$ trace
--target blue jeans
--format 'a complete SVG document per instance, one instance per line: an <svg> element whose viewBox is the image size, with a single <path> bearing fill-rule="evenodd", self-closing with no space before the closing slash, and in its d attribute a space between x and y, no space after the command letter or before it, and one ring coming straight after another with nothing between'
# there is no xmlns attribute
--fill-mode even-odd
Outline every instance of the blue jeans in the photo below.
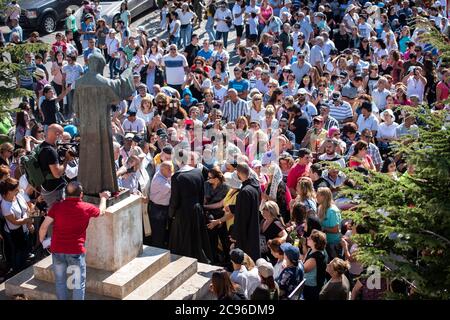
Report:
<svg viewBox="0 0 450 320"><path fill-rule="evenodd" d="M219 40L223 38L223 44L225 49L227 48L228 42L228 32L222 32L216 31L216 40Z"/></svg>
<svg viewBox="0 0 450 320"><path fill-rule="evenodd" d="M84 300L85 296L86 272L86 267L85 254L66 254L54 253L52 255L53 267L56 283L56 294L58 300L68 300L68 289L73 289L73 294L72 296L73 300ZM69 279L66 278L69 273Z"/></svg>
<svg viewBox="0 0 450 320"><path fill-rule="evenodd" d="M206 24L205 29L208 35L209 39L210 42L215 41L216 37L215 35L214 22L214 18L210 16L209 16Z"/></svg>
<svg viewBox="0 0 450 320"><path fill-rule="evenodd" d="M184 28L180 28L181 45L185 48L191 43L192 27L191 23Z"/></svg>
<svg viewBox="0 0 450 320"><path fill-rule="evenodd" d="M109 66L110 78L113 79L114 79L117 74L118 76L120 69L119 71L118 65L120 68L120 63L118 58L110 58L109 61Z"/></svg>
<svg viewBox="0 0 450 320"><path fill-rule="evenodd" d="M174 37L170 40L170 44L176 44L179 49L180 47L180 39L182 38L178 37Z"/></svg>

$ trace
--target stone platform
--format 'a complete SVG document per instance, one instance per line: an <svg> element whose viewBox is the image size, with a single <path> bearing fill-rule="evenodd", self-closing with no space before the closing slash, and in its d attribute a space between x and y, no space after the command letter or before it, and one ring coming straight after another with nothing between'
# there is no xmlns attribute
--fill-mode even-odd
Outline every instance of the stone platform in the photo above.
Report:
<svg viewBox="0 0 450 320"><path fill-rule="evenodd" d="M110 272L93 268L87 267L86 300L161 300L165 299L172 300L200 300L209 298L208 290L212 273L221 267L198 263L196 259L174 255L167 250L152 247L144 246L141 254L118 270L114 272ZM49 256L15 276L5 282L5 295L10 298L21 293L29 299L38 300L55 300L56 298L51 256Z"/></svg>
<svg viewBox="0 0 450 320"><path fill-rule="evenodd" d="M142 221L143 203L141 198L135 195L131 195L106 209L106 213L102 216L91 220L87 229L86 254L87 273L86 282L86 299L101 300L107 299L142 300L153 300L172 299L176 300L191 299L206 299L210 297L208 290L212 272L222 268L214 266L198 263L196 259L171 254L168 250L143 245L143 226ZM24 295L29 299L47 300L56 298L51 256L49 256L6 281L4 292L8 298L20 294Z"/></svg>

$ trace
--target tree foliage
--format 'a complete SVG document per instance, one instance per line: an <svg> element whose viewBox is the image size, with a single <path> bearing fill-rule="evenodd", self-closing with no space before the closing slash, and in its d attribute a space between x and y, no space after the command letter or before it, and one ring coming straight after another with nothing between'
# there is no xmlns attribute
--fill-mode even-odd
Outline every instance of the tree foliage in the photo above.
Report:
<svg viewBox="0 0 450 320"><path fill-rule="evenodd" d="M413 112L424 125L419 127L419 138L415 140L404 138L396 144L395 149L397 154L402 156L409 165L415 168L414 174L406 174L397 181L385 174L375 172L367 176L349 169L348 174L356 183L356 188L343 190L345 194L357 199L357 205L349 211L344 212L344 216L364 225L371 230L370 234L356 236L355 241L359 244L357 259L366 266L375 265L388 267L387 276L391 278L403 278L414 284L415 298L434 299L450 299L450 208L448 201L450 194L450 127L446 127L446 111L435 112L424 108Z"/></svg>

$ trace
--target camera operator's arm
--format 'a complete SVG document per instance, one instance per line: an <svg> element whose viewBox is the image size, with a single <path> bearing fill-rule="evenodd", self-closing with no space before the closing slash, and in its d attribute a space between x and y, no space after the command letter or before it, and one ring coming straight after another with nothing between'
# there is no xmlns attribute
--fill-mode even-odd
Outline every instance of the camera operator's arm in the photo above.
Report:
<svg viewBox="0 0 450 320"><path fill-rule="evenodd" d="M59 178L63 176L65 172L66 168L68 162L72 160L73 158L71 155L69 150L66 152L64 161L62 165L58 163L54 164L50 164L49 167L52 174L55 178Z"/></svg>

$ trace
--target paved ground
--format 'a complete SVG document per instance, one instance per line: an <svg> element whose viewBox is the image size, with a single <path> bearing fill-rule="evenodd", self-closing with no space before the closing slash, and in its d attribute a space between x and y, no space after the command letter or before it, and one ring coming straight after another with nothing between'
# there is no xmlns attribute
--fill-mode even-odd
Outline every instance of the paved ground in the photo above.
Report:
<svg viewBox="0 0 450 320"><path fill-rule="evenodd" d="M159 28L160 23L159 10L152 10L140 15L133 20L131 26L131 30L133 34L137 34L136 30L138 26L143 26L148 33L150 38L168 39L167 31L162 32ZM236 38L236 33L234 29L229 33L228 44L228 51L230 55L230 66L238 63L239 59L235 51L231 51L233 50ZM200 38L200 46L202 38L209 38L205 30L206 21L203 21L200 28L196 27L194 33L198 34ZM61 24L57 31L51 34L41 36L41 39L45 42L50 44L55 41L56 32L64 30ZM9 28L4 26L0 28L5 34L9 32ZM25 30L25 37L33 30ZM83 58L79 56L79 62L83 63ZM51 67L51 63L47 63L48 71ZM230 79L234 78L233 71L230 74Z"/></svg>

